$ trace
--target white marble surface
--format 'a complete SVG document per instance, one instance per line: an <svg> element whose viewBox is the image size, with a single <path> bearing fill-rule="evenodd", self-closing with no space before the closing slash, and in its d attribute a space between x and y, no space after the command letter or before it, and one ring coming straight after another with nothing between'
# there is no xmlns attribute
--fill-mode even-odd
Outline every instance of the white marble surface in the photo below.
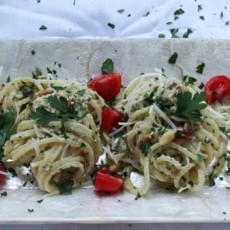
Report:
<svg viewBox="0 0 230 230"><path fill-rule="evenodd" d="M189 28L193 31L188 38L217 39L230 39L230 5L229 0L223 0L218 2L207 0L169 0L146 0L142 1L136 0L87 0L68 0L64 1L60 0L0 0L0 39L8 40L11 39L38 39L75 38L107 38L111 39L118 38L158 38L159 34L163 34L167 38L172 38L172 29L179 31L174 34L181 39ZM168 229L176 230L188 229L202 229L206 230L223 229L229 229L229 223L194 223L178 223L168 224L158 223L152 224L148 223L144 224L119 224L121 223L108 224L25 224L0 225L0 229L4 229L9 230L14 229L18 230L27 229L35 230L40 229L56 230L63 229L69 230L76 229L84 230L99 229L119 229L124 230L131 229L135 230L140 229L146 230L151 229L163 230ZM179 9L183 9L184 13L175 18L174 12ZM108 23L114 24L115 28L108 27ZM48 28L44 30L39 29L43 25ZM122 9L122 13L117 12Z"/></svg>

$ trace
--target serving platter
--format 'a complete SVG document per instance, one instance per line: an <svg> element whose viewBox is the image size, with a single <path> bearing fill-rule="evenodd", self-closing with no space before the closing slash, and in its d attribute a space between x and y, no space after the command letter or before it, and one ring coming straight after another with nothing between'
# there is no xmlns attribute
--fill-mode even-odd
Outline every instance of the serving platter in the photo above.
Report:
<svg viewBox="0 0 230 230"><path fill-rule="evenodd" d="M123 78L123 84L126 85L141 73L153 72L156 68L163 70L166 76L181 78L186 75L197 77L198 83L207 81L210 77L223 74L230 76L230 40L169 39L130 39L102 40L84 39L78 40L50 39L45 40L28 40L0 41L0 50L1 82L5 82L8 77L13 78L25 76L31 76L37 66L45 74L51 71L60 78L65 78L86 81L100 72L101 63L109 57L113 60L116 72L120 73ZM73 191L72 195L48 196L29 183L25 187L23 182L17 178L12 178L1 192L0 223L58 223L62 222L69 223L123 223L178 222L228 222L230 218L229 178L222 180L218 178L214 187L205 187L197 193L190 192L177 194L162 188L153 183L147 195L138 199L126 192L109 196L100 196L94 192L93 184L89 181L79 189ZM175 65L167 61L175 51L178 55ZM204 65L202 74L197 72L197 66Z"/></svg>

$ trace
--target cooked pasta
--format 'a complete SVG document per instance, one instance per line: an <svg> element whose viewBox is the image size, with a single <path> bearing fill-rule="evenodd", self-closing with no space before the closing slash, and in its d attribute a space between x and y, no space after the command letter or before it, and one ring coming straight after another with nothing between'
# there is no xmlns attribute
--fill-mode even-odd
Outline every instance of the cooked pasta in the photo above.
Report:
<svg viewBox="0 0 230 230"><path fill-rule="evenodd" d="M24 105L19 111L17 118L16 133L11 136L5 144L3 162L8 167L15 168L20 167L24 164L29 164L31 169L40 189L52 194L63 193L63 186L74 188L79 186L89 175L102 152L101 140L99 131L101 116L101 112L104 102L96 93L90 90L85 86L75 81L59 80L30 80L26 81L24 77L15 81L18 86L22 81L31 87L36 87L34 98L31 98L19 93L20 97L15 98L12 92L17 95L20 88L19 86L12 90L12 85L15 86L15 84L6 85L1 91L3 100L3 111L13 108L20 105ZM24 102L19 104L19 100ZM14 103L9 99L12 98Z"/></svg>
<svg viewBox="0 0 230 230"><path fill-rule="evenodd" d="M151 73L142 75L131 82L124 91L121 99L116 108L126 114L128 118L127 122L122 123L123 127L110 135L107 139L114 143L109 154L109 160L119 165L128 175L124 182L124 186L129 192L144 194L149 190L150 182L150 178L170 184L180 192L185 190L196 191L200 190L207 180L213 178L221 172L225 161L224 157L227 151L227 140L225 136L219 128L226 124L223 115L205 103L204 96L199 88L192 84L187 84L180 80L166 77L161 73ZM133 170L144 174L144 185L140 188L135 188L130 179L130 174ZM122 147L124 151L119 151Z"/></svg>

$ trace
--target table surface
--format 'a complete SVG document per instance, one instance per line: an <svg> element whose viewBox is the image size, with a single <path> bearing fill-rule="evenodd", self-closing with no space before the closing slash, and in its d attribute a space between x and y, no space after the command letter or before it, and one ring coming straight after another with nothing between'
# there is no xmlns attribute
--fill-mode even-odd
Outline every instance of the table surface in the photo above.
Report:
<svg viewBox="0 0 230 230"><path fill-rule="evenodd" d="M26 0L22 1L12 0L0 0L0 39L8 40L11 39L40 39L48 38L52 39L63 38L107 38L111 39L116 38L183 38L224 39L230 39L230 4L229 0L223 0L218 2L207 0L193 0L189 1L177 0L147 0L143 1L133 0L113 0L109 1L103 0L68 0L64 1L60 0ZM46 225L42 224L34 225L0 225L0 229L34 230L41 229L57 230L62 229L70 230L75 229L85 229L89 230L94 229L131 229L135 230L141 228L145 230L152 229L164 230L165 229L175 229L179 230L184 229L190 230L191 229L228 229L229 225L226 223L206 224L202 223L172 224L131 224L98 224L94 225L80 224L54 224Z"/></svg>

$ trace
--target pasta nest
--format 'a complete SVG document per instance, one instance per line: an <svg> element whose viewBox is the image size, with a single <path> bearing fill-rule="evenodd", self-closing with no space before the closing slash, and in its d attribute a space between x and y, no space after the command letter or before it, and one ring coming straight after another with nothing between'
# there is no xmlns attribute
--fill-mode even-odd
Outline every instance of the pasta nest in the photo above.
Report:
<svg viewBox="0 0 230 230"><path fill-rule="evenodd" d="M180 93L190 92L194 96L195 93L201 93L200 89L192 84L185 85L181 80L166 77L161 73L148 73L140 76L130 83L124 91L121 98L116 107L119 110L126 114L128 118L127 122L123 122L123 130L126 129L122 137L124 143L126 144L127 150L122 153L115 154L110 160L114 161L118 164L123 165L124 171L129 172L123 186L130 192L144 194L149 190L150 184L150 178L171 185L180 192L185 190L196 191L200 190L205 183L219 174L223 167L225 161L224 157L227 151L227 139L219 128L225 125L225 115L223 115L209 106L200 110L200 113L202 121L192 121L183 116L174 114L177 109L177 95ZM141 172L144 176L144 185L140 188L135 188L130 179L129 174L135 170ZM204 100L202 103L206 104ZM125 163L127 167L124 167Z"/></svg>
<svg viewBox="0 0 230 230"><path fill-rule="evenodd" d="M3 162L8 167L15 168L20 167L25 164L29 164L32 172L37 182L40 189L49 193L54 194L60 193L60 188L63 184L68 183L74 188L79 186L89 175L102 152L101 140L99 131L100 127L102 106L104 106L104 101L95 93L82 84L75 81L59 80L36 80L29 78L21 78L12 82L1 91L2 99L2 107L5 111L13 108L17 108L16 131L5 144ZM21 91L22 84L28 86L34 90L33 96L24 94ZM47 114L41 120L37 119L38 113L45 110ZM63 104L69 111L71 108L71 114L61 113ZM42 121L50 118L51 115L56 117L52 120ZM57 103L60 103L60 111ZM16 97L12 95L20 95ZM51 99L54 100L51 104Z"/></svg>

